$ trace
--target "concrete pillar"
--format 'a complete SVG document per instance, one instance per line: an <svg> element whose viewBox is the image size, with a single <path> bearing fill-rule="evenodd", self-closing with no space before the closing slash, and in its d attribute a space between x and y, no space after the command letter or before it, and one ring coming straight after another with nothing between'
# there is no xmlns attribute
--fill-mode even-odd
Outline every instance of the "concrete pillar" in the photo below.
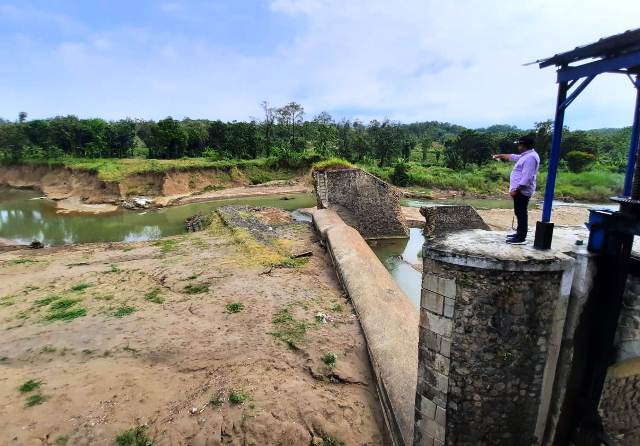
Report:
<svg viewBox="0 0 640 446"><path fill-rule="evenodd" d="M573 273L573 259L561 253L550 251L538 251L529 246L513 246L505 244L503 233L474 230L454 233L425 243L422 300L421 298L418 374L416 397L415 445L532 445L541 443L549 410Z"/></svg>

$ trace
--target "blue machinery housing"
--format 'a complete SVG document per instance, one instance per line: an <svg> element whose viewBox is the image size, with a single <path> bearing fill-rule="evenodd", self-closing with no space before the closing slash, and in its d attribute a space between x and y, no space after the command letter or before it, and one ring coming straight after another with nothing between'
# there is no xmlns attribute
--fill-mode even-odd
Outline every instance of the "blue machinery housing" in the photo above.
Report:
<svg viewBox="0 0 640 446"><path fill-rule="evenodd" d="M557 170L559 164L565 111L570 104L580 95L596 76L605 73L621 74L629 77L636 91L636 101L628 159L622 197L618 197L613 200L620 202L622 207L640 208L640 171L635 171L638 148L640 137L640 28L602 39L597 42L542 60L537 61L541 69L550 66L557 66L558 92L551 151L549 158L548 173L541 221L537 222L534 246L539 249L550 249L553 232L553 223L551 223L551 212L554 195ZM598 246L590 242L590 249L596 250ZM595 231L601 225L595 224L590 230Z"/></svg>

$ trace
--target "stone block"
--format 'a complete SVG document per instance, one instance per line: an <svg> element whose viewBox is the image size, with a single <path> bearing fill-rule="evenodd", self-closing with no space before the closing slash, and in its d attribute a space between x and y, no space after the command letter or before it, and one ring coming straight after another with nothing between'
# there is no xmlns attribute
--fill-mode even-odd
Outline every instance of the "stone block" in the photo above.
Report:
<svg viewBox="0 0 640 446"><path fill-rule="evenodd" d="M420 314L420 326L428 329L443 337L451 338L452 328L452 319L437 315L425 310L421 309Z"/></svg>
<svg viewBox="0 0 640 446"><path fill-rule="evenodd" d="M441 337L437 334L427 328L421 327L419 336L420 342L419 348L426 348L439 353L440 347Z"/></svg>
<svg viewBox="0 0 640 446"><path fill-rule="evenodd" d="M425 424L424 428L424 432L428 435L434 438L434 440L445 441L445 436L446 426L438 424L435 420L427 419L421 421Z"/></svg>
<svg viewBox="0 0 640 446"><path fill-rule="evenodd" d="M445 297L434 292L426 289L422 289L421 298L421 307L439 315L443 315L444 303Z"/></svg>
<svg viewBox="0 0 640 446"><path fill-rule="evenodd" d="M421 395L420 402L420 412L423 419L434 419L436 415L436 408L437 408L436 404L427 398Z"/></svg>
<svg viewBox="0 0 640 446"><path fill-rule="evenodd" d="M431 291L454 300L456 296L456 284L455 279L444 278L430 273L426 273L423 277L423 288Z"/></svg>
<svg viewBox="0 0 640 446"><path fill-rule="evenodd" d="M440 351L439 349L440 354L441 354L446 357L450 357L451 344L451 340L447 338L442 337L440 341Z"/></svg>
<svg viewBox="0 0 640 446"><path fill-rule="evenodd" d="M453 318L454 312L454 306L455 302L453 299L445 298L444 303L443 310L443 314L444 316L449 318Z"/></svg>
<svg viewBox="0 0 640 446"><path fill-rule="evenodd" d="M450 362L449 358L441 354L436 353L435 355L434 353L432 368L439 373L448 376L450 366Z"/></svg>
<svg viewBox="0 0 640 446"><path fill-rule="evenodd" d="M446 409L438 406L436 407L435 416L435 421L442 426L446 426Z"/></svg>

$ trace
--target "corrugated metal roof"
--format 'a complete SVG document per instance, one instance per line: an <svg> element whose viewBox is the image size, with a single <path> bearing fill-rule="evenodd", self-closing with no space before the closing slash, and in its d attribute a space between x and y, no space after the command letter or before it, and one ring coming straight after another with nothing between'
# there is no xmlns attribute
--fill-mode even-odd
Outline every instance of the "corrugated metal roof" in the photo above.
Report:
<svg viewBox="0 0 640 446"><path fill-rule="evenodd" d="M544 68L552 65L561 66L586 59L595 58L606 58L640 50L640 28L633 30L629 30L623 33L603 38L593 43L583 46L577 47L573 50L557 54L549 58L538 60L540 68Z"/></svg>

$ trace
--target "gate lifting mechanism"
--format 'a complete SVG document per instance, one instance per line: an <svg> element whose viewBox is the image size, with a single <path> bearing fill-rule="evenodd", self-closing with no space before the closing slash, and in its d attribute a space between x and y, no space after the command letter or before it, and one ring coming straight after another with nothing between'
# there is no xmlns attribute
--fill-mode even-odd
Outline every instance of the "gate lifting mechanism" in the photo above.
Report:
<svg viewBox="0 0 640 446"><path fill-rule="evenodd" d="M536 225L534 247L538 249L550 249L553 235L551 216L557 170L559 162L565 110L599 74L610 73L627 76L635 89L636 97L632 130L622 196L611 199L619 204L619 211L591 209L587 226L590 231L588 251L595 254L596 270L592 292L581 322L585 332L581 341L585 352L578 365L580 369L579 378L568 411L571 415L565 422L561 442L570 440L575 445L616 444L604 433L598 411L598 407L608 368L615 360L614 342L628 274L639 269L640 261L631 255L634 236L640 234L640 164L638 160L640 132L640 28L602 39L596 42L537 62L540 68L557 66L558 91L542 218Z"/></svg>

